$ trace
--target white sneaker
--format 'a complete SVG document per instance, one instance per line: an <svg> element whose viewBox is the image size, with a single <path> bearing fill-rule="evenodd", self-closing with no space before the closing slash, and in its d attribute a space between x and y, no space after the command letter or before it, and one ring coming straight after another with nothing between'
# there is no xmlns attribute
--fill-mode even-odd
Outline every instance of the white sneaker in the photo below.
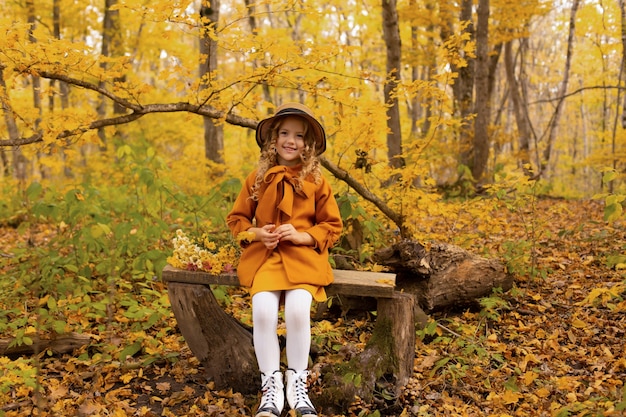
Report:
<svg viewBox="0 0 626 417"><path fill-rule="evenodd" d="M284 406L284 392L283 377L281 371L275 371L271 374L267 375L261 373L261 385L262 397L255 417L280 417Z"/></svg>
<svg viewBox="0 0 626 417"><path fill-rule="evenodd" d="M307 394L307 383L308 371L304 370L298 372L292 369L288 369L286 372L286 393L287 401L290 407L303 417L316 417L317 413Z"/></svg>

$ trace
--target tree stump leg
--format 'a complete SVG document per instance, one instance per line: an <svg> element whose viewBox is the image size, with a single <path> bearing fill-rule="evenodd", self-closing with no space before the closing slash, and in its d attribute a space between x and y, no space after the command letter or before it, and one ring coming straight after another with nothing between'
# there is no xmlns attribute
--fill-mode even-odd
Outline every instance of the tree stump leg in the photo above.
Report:
<svg viewBox="0 0 626 417"><path fill-rule="evenodd" d="M324 390L316 402L331 413L342 413L358 397L367 402L374 401L374 392L382 387L393 395L398 394L402 387L406 386L413 371L415 354L416 331L415 322L415 295L397 292L392 298L379 299L377 318L372 335L363 352L351 359L348 363L332 365L323 371Z"/></svg>
<svg viewBox="0 0 626 417"><path fill-rule="evenodd" d="M393 298L382 298L378 300L378 315L374 331L373 338L378 333L384 344L383 350L388 350L394 361L388 370L395 376L395 388L399 389L406 386L413 371L414 366L416 335L415 318L415 297L411 294L396 292ZM373 340L368 346L374 345Z"/></svg>
<svg viewBox="0 0 626 417"><path fill-rule="evenodd" d="M260 375L253 346L252 335L239 321L226 313L218 303L209 286L174 282L168 282L168 293L173 311L182 334L194 355L202 364L208 377L214 381L217 389L228 389L245 394L249 394L258 392L260 381Z"/></svg>

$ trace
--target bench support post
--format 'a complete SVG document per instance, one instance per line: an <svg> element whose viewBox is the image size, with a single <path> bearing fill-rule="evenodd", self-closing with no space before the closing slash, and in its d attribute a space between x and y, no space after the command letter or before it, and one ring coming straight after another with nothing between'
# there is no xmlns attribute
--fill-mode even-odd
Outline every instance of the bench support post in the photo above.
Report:
<svg viewBox="0 0 626 417"><path fill-rule="evenodd" d="M245 394L257 393L260 385L260 375L253 347L252 334L237 320L226 313L218 303L209 286L174 282L168 282L168 293L170 302L180 330L192 352L203 366L209 380L213 380L217 389L228 389Z"/></svg>
<svg viewBox="0 0 626 417"><path fill-rule="evenodd" d="M389 331L391 336L387 344L388 345L383 347L392 351L387 353L394 357L394 366L390 370L394 371L395 383L396 390L405 387L413 373L416 341L416 331L414 315L415 297L411 294L396 292L393 298L378 299L378 316L375 327L374 332L378 331L385 332Z"/></svg>
<svg viewBox="0 0 626 417"><path fill-rule="evenodd" d="M378 298L377 316L372 335L364 350L346 363L332 364L323 369L324 390L321 396L315 398L314 402L330 413L340 413L349 407L354 398L360 398L367 402L373 401L375 392L383 388L391 395L399 396L402 390L408 383L413 371L415 355L416 330L415 323L415 297L411 294L395 292L392 298Z"/></svg>

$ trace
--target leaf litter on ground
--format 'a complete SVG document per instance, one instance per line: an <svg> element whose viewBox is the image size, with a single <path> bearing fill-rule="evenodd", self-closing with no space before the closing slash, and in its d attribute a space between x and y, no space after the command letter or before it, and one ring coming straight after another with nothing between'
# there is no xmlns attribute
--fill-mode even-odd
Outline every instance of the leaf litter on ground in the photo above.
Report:
<svg viewBox="0 0 626 417"><path fill-rule="evenodd" d="M475 232L469 249L504 257L515 274L516 286L505 294L496 292L473 306L432 313L430 325L418 332L414 373L407 387L396 397L380 395L372 405L356 400L345 416L600 416L623 415L626 408L626 315L625 287L626 253L626 234L622 223L607 224L602 218L602 207L598 202L539 199L532 212L502 209L500 221L508 227L489 233ZM252 416L258 397L215 388L203 375L201 366L188 349L171 316L141 333L118 332L102 323L92 342L70 354L52 354L48 352L22 357L0 357L0 415L8 417L31 416ZM315 364L344 360L363 348L371 330L371 321L360 315L332 320L324 319L313 323ZM13 227L3 227L0 236L1 257L8 258L17 241L28 239L34 244L43 244L53 230L41 225L28 234L18 233ZM249 324L249 301L243 291L231 290L232 302L224 307ZM311 387L312 394L324 395L318 379ZM165 292L164 284L158 283L156 289ZM76 310L74 320L84 320ZM135 349L123 350L137 341ZM468 231L462 229L453 232L461 234Z"/></svg>

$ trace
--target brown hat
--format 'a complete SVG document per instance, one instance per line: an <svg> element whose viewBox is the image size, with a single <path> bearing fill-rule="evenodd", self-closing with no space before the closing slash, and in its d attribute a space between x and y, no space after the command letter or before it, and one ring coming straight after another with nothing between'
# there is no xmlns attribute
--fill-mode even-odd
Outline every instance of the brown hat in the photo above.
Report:
<svg viewBox="0 0 626 417"><path fill-rule="evenodd" d="M272 116L259 122L256 129L256 140L261 150L265 143L269 138L271 128L277 119L287 116L299 116L305 118L309 123L310 128L313 134L315 141L316 154L320 155L326 150L326 137L324 129L320 122L314 116L311 110L306 106L299 103L292 102L283 104L276 109L276 113Z"/></svg>

